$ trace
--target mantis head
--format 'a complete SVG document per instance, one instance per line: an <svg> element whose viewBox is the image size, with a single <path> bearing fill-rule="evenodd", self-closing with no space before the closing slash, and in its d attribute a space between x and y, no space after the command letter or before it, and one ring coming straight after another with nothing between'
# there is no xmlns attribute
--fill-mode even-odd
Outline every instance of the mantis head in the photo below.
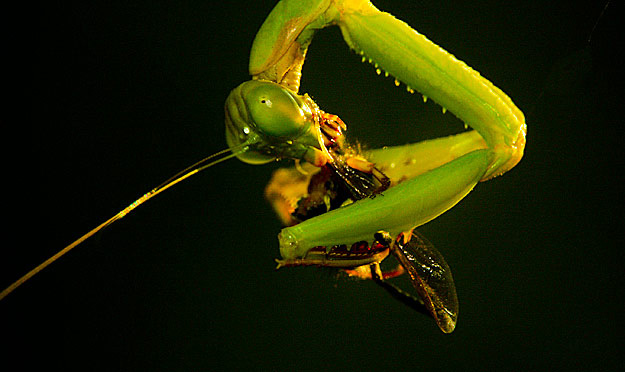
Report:
<svg viewBox="0 0 625 372"><path fill-rule="evenodd" d="M316 165L323 165L327 160L324 150L323 141L317 125L319 115L317 105L307 96L301 96L276 83L258 80L252 80L243 83L233 90L227 98L225 106L226 139L230 149L246 147L245 151L238 152L236 156L242 161L252 164L262 164L283 158L291 158L305 160Z"/></svg>

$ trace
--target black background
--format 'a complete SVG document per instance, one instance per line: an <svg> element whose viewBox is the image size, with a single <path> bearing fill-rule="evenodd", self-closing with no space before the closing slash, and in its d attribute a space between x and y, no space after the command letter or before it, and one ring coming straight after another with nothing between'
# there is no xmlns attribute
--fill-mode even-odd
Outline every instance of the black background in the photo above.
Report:
<svg viewBox="0 0 625 372"><path fill-rule="evenodd" d="M617 231L622 224L622 114L615 109L623 103L623 88L614 78L624 68L617 5L611 4L600 19L605 2L485 1L376 1L376 6L399 17L480 72L505 91L526 114L528 129L526 153L520 165L504 176L480 185L456 207L420 229L442 252L452 268L460 300L459 324L452 335L442 334L431 321L396 302L370 282L351 281L315 268L274 270L280 225L261 193L276 165L252 166L232 160L191 179L155 199L73 251L2 301L2 364L15 360L22 371L39 365L84 370L447 370L522 369L614 370L623 368L623 238ZM24 148L6 160L27 173L27 196L18 191L4 197L20 202L21 208L5 211L13 219L3 245L0 271L3 287L170 176L198 159L224 148L223 103L230 90L248 78L247 63L253 37L274 4L270 1L227 1L217 7L208 2L94 1L57 4L31 10L36 16L25 22L36 32L4 57L27 68L16 94L27 106L14 125L26 141L13 140ZM462 124L435 104L405 93L348 50L335 27L319 33L312 45L304 69L302 92L309 92L324 110L338 114L348 125L350 135L373 147L411 142L462 130Z"/></svg>

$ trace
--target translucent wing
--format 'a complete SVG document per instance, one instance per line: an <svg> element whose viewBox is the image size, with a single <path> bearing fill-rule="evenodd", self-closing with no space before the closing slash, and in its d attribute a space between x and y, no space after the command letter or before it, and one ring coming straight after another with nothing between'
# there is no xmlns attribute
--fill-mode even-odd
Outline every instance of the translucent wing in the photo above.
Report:
<svg viewBox="0 0 625 372"><path fill-rule="evenodd" d="M345 159L341 156L333 156L334 162L329 165L336 175L341 181L346 188L350 196L354 200L359 200L375 194L379 187L375 183L373 176L352 168L346 164Z"/></svg>
<svg viewBox="0 0 625 372"><path fill-rule="evenodd" d="M431 243L417 232L413 231L408 242L401 235L393 245L392 253L406 270L410 276L411 281L432 317L443 332L449 333L454 330L456 323L459 309L456 291L450 269L443 257Z"/></svg>

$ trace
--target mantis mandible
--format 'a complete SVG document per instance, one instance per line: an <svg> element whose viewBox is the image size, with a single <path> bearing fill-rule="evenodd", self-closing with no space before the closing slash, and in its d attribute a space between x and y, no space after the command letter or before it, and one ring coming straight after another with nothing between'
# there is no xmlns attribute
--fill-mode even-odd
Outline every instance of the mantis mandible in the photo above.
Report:
<svg viewBox="0 0 625 372"><path fill-rule="evenodd" d="M295 159L299 167L277 171L265 192L286 227L279 233L280 266L316 265L338 267L355 276L373 279L385 286L384 279L396 275L382 273L378 264L391 253L399 261L398 272L408 272L426 310L444 332L454 331L457 315L457 300L449 269L441 255L413 230L438 216L459 202L476 184L507 172L519 162L524 150L526 127L523 114L502 91L475 71L395 17L376 8L367 0L283 0L278 3L258 31L251 50L249 69L252 79L232 90L225 104L226 137L229 149L213 155L186 169L151 191L37 267L2 292L0 299L41 270L94 234L121 218L152 197L204 169L235 156L244 162L259 164L286 158ZM418 92L450 111L473 129L457 135L408 145L363 152L345 140L346 126L339 117L322 111L308 95L299 93L301 73L307 49L316 31L331 25L338 25L347 44L364 61L372 64L376 73L393 77L396 85L404 84L409 93Z"/></svg>

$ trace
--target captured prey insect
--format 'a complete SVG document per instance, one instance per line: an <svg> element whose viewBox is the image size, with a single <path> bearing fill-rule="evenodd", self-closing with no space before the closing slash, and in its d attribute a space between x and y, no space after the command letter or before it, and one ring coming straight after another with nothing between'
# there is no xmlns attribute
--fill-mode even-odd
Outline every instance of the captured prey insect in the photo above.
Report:
<svg viewBox="0 0 625 372"><path fill-rule="evenodd" d="M440 253L413 230L454 206L478 183L504 173L516 165L523 155L526 128L523 114L502 91L469 67L390 14L380 11L367 0L283 0L278 3L260 28L252 46L249 68L252 80L242 83L231 92L225 103L226 138L229 149L210 156L181 172L145 195L31 271L0 294L2 298L45 267L92 235L128 214L138 206L179 182L213 165L233 157L254 165L287 158L296 159L297 167L277 170L266 189L267 196L286 227L279 233L280 267L312 265L337 267L354 276L374 280L390 292L422 309L433 317L444 332L451 332L456 324L458 305L451 273ZM397 85L404 82L409 92L418 91L454 114L474 129L457 135L413 144L363 152L344 138L346 126L338 116L325 113L308 95L299 93L302 68L308 47L316 31L330 25L338 25L346 42L362 59L373 64L377 73L393 76ZM421 300L411 297L389 284L386 279L407 272ZM397 271L382 274L379 265L390 254L400 262Z"/></svg>

